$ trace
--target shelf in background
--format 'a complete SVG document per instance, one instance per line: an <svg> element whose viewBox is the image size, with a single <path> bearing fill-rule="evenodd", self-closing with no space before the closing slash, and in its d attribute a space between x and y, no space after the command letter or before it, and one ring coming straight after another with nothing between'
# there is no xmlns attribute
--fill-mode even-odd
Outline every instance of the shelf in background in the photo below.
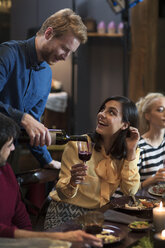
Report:
<svg viewBox="0 0 165 248"><path fill-rule="evenodd" d="M123 34L114 33L114 34L105 33L101 34L96 32L88 32L88 37L123 37Z"/></svg>
<svg viewBox="0 0 165 248"><path fill-rule="evenodd" d="M5 7L1 6L0 7L0 13L5 13L10 14L10 8Z"/></svg>

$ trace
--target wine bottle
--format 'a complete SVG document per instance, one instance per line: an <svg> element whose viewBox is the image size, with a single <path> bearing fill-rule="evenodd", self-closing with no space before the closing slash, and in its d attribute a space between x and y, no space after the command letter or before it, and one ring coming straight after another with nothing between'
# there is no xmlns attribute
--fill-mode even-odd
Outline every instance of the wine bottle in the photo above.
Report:
<svg viewBox="0 0 165 248"><path fill-rule="evenodd" d="M63 145L70 141L82 141L87 142L87 136L77 135L69 135L64 131L66 130L56 129L48 129L51 137L51 145ZM21 129L20 135L19 135L18 139L18 143L23 144L29 143L30 141L30 139L28 135L25 130L26 129Z"/></svg>
<svg viewBox="0 0 165 248"><path fill-rule="evenodd" d="M78 135L69 135L64 131L66 130L56 129L49 129L50 134L52 138L52 142L53 140L53 136L55 136L54 141L53 143L57 145L63 145L67 143L69 141L83 141L87 142L87 138L86 136Z"/></svg>

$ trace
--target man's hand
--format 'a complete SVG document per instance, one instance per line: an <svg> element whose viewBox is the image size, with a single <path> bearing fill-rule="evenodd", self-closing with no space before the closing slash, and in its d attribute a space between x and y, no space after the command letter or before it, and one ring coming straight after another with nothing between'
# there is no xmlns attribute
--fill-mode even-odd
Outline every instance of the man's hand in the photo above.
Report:
<svg viewBox="0 0 165 248"><path fill-rule="evenodd" d="M26 113L23 116L22 121L21 119L21 124L24 128L29 136L30 140L30 145L33 146L39 146L47 145L47 146L51 145L51 137L49 131L43 124L36 120L30 115Z"/></svg>
<svg viewBox="0 0 165 248"><path fill-rule="evenodd" d="M61 162L53 160L50 162L50 163L45 165L44 168L48 168L49 170L49 168L52 169L60 169L61 167Z"/></svg>
<svg viewBox="0 0 165 248"><path fill-rule="evenodd" d="M91 247L89 246L96 247L103 247L102 240L93 235L83 232L85 231L79 230L75 230L77 231L71 231L65 232L65 237L63 232L63 238L61 239L72 242L73 243L73 247L84 247L82 248L87 247ZM79 246L80 245L82 246Z"/></svg>
<svg viewBox="0 0 165 248"><path fill-rule="evenodd" d="M154 183L161 182L165 182L165 168L161 168L163 169L159 169L154 176Z"/></svg>
<svg viewBox="0 0 165 248"><path fill-rule="evenodd" d="M102 240L91 234L85 233L84 231L80 230L71 231L65 232L37 232L20 229L15 229L14 232L14 238L34 238L38 237L49 238L56 240L71 241L74 246L71 247L80 248L78 247L83 248L92 246L93 247L99 247L99 248L103 247Z"/></svg>

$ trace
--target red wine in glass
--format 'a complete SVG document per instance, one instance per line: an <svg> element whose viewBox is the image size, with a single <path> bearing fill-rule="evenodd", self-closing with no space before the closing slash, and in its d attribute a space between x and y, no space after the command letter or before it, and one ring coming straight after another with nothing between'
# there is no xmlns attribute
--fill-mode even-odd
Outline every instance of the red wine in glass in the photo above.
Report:
<svg viewBox="0 0 165 248"><path fill-rule="evenodd" d="M79 159L83 161L84 163L89 160L90 160L92 153L93 152L83 151L79 151L78 156L79 154Z"/></svg>
<svg viewBox="0 0 165 248"><path fill-rule="evenodd" d="M85 230L87 233L94 234L98 234L102 232L102 226L96 225L87 225L89 226L85 226Z"/></svg>
<svg viewBox="0 0 165 248"><path fill-rule="evenodd" d="M90 160L90 159L92 155L92 153L93 143L91 142L78 141L77 143L78 147L78 155L79 159L83 161L84 165L86 164L86 161ZM86 180L80 183L83 184L90 184L86 182Z"/></svg>

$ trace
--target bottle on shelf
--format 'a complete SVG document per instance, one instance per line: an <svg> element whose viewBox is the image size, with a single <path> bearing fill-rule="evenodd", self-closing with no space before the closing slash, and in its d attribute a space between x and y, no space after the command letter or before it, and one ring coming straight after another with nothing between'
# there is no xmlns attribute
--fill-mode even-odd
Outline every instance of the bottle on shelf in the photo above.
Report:
<svg viewBox="0 0 165 248"><path fill-rule="evenodd" d="M66 130L58 129L48 129L51 137L51 145L63 145L70 141L82 141L87 142L87 136L79 135L69 135L64 131ZM30 139L28 135L25 130L26 129L21 129L20 135L19 135L18 139L18 143L22 144L26 144L30 142Z"/></svg>
<svg viewBox="0 0 165 248"><path fill-rule="evenodd" d="M105 23L104 21L100 21L97 26L97 32L100 34L104 34L106 32L106 28Z"/></svg>
<svg viewBox="0 0 165 248"><path fill-rule="evenodd" d="M123 34L124 30L124 24L125 23L121 22L118 24L117 31L119 34Z"/></svg>
<svg viewBox="0 0 165 248"><path fill-rule="evenodd" d="M116 25L114 21L110 21L112 22L109 22L107 29L108 34L114 34L116 31Z"/></svg>

